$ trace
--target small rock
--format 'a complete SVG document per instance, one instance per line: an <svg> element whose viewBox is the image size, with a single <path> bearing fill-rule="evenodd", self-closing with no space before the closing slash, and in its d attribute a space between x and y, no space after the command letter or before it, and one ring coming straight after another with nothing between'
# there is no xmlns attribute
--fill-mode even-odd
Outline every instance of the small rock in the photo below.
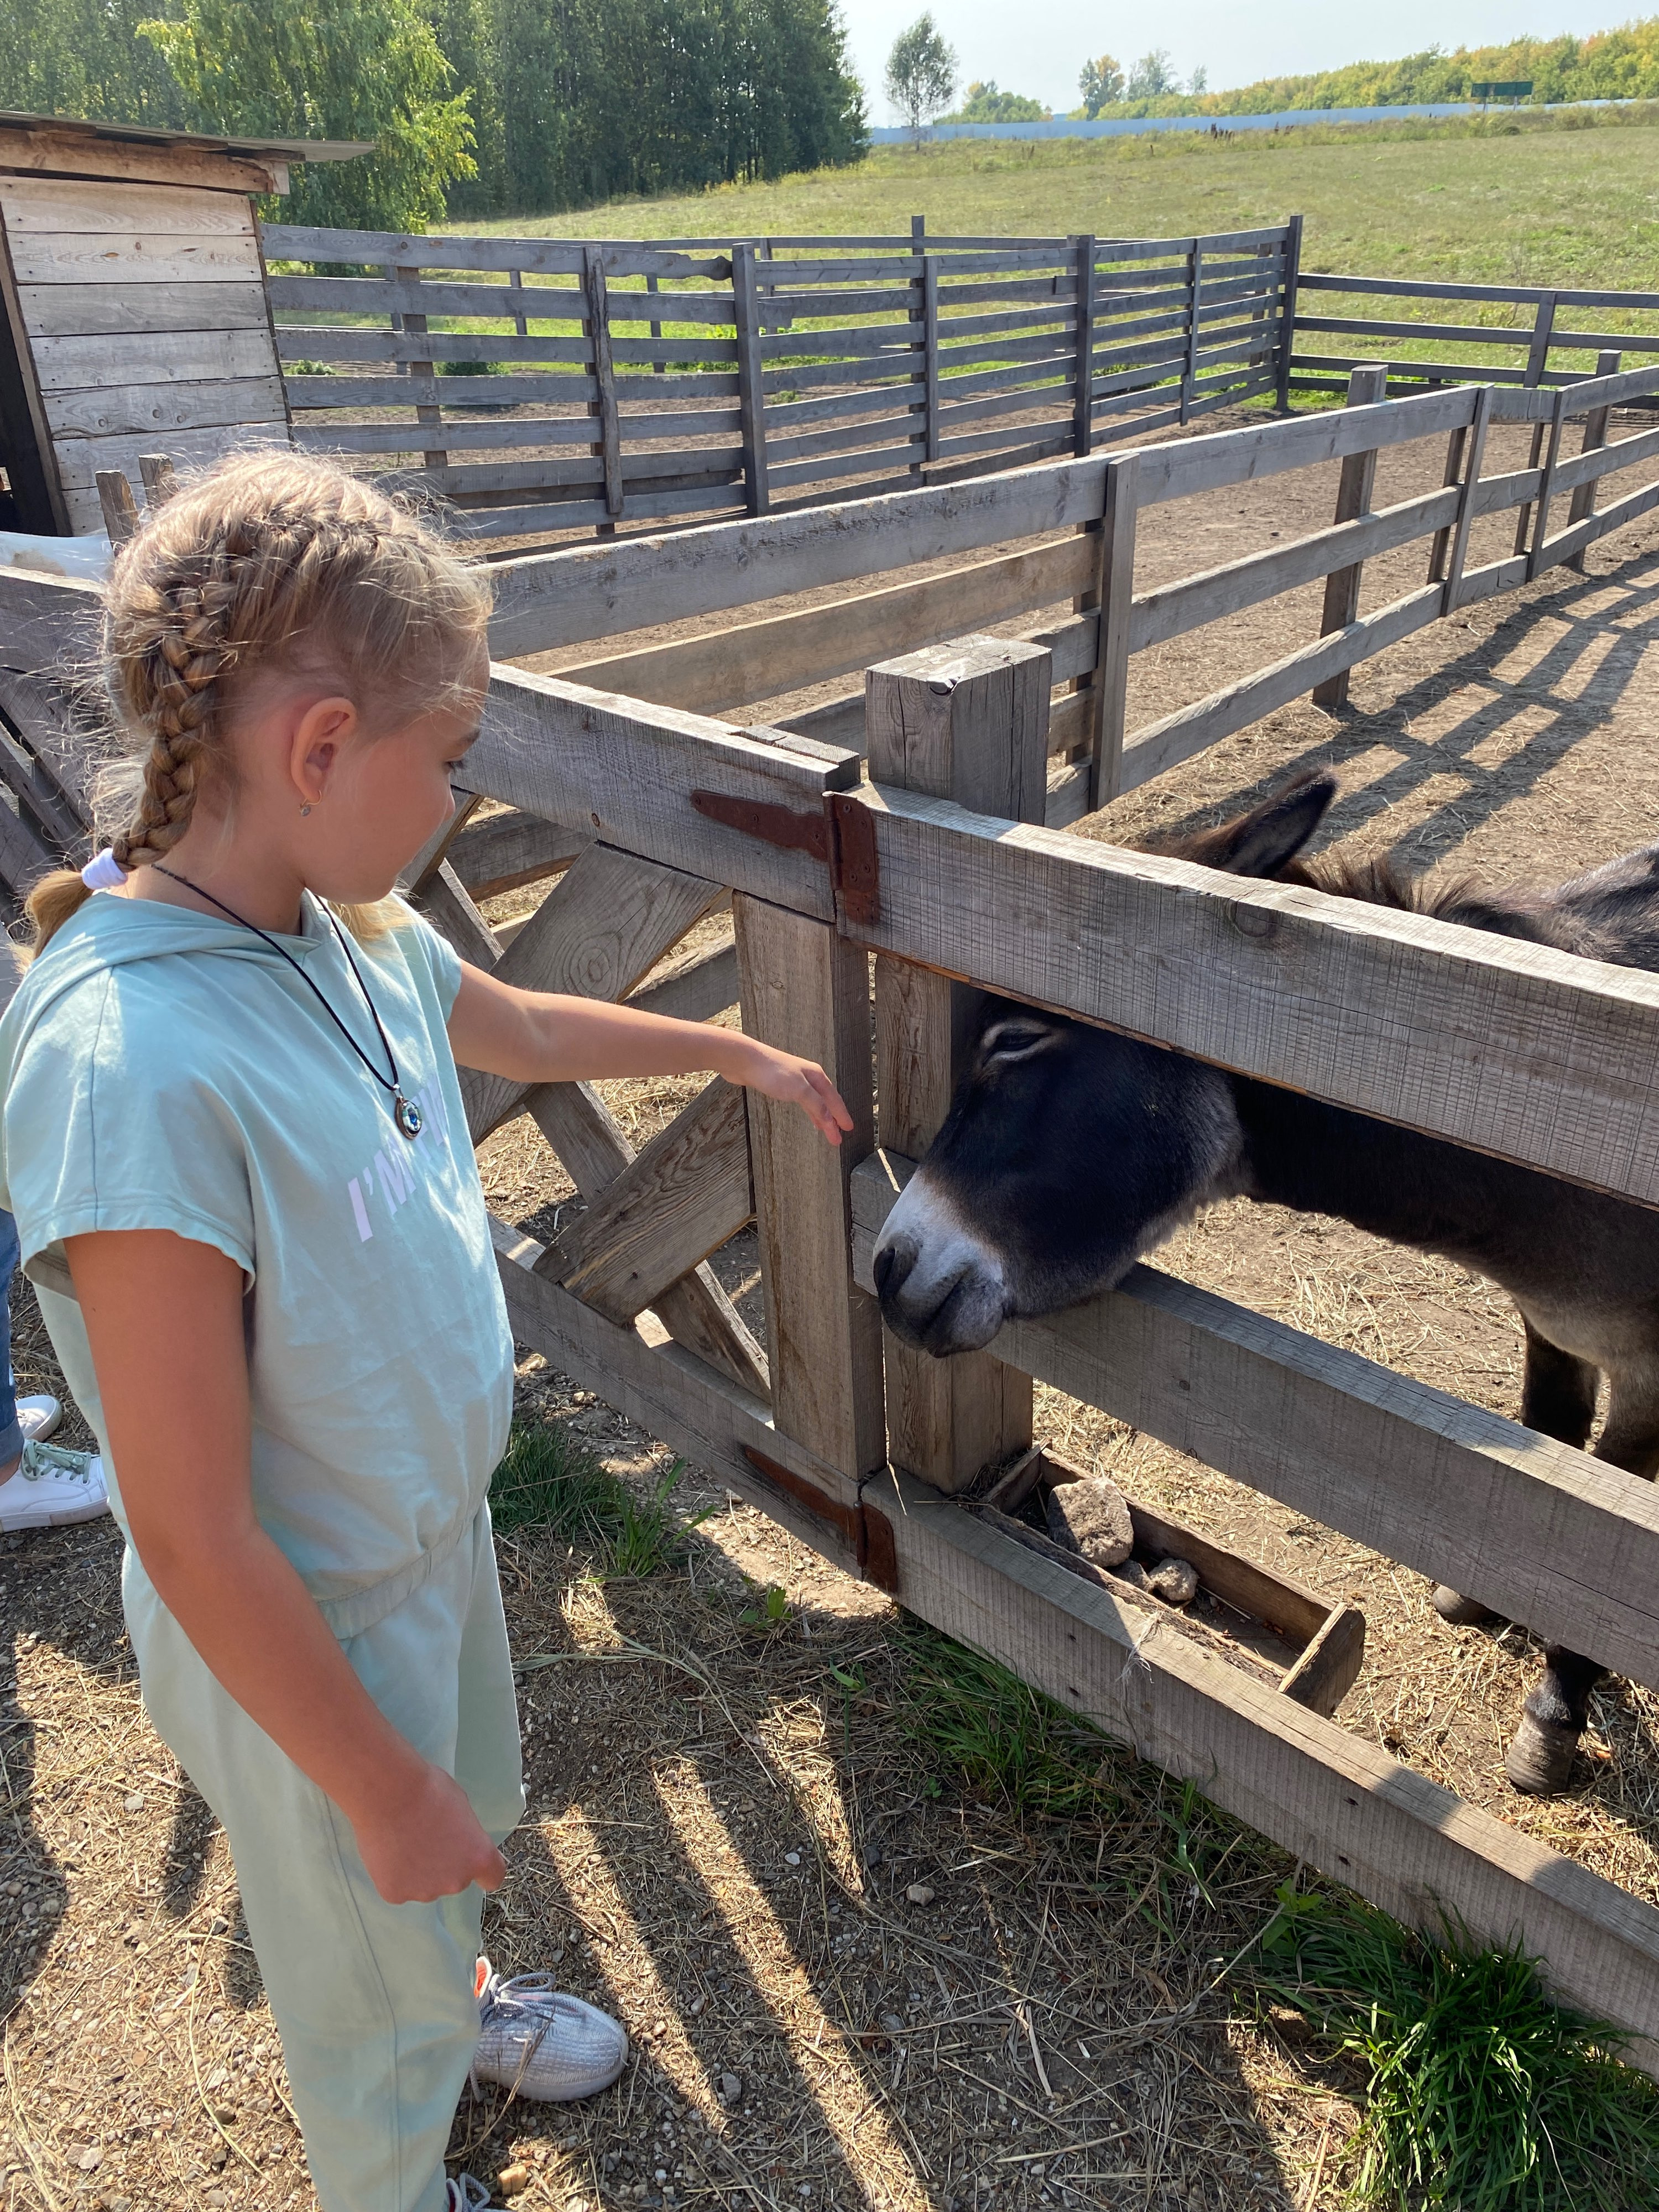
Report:
<svg viewBox="0 0 1659 2212"><path fill-rule="evenodd" d="M1191 1601L1199 1589L1199 1576L1195 1567L1186 1560L1172 1556L1160 1561L1147 1577L1148 1586L1153 1594L1173 1606L1184 1606Z"/></svg>
<svg viewBox="0 0 1659 2212"><path fill-rule="evenodd" d="M497 2184L503 2195L510 2197L521 2191L528 2186L532 2177L529 2167L520 2161L516 2161L498 2171Z"/></svg>
<svg viewBox="0 0 1659 2212"><path fill-rule="evenodd" d="M905 1892L908 1901L919 1906L924 1906L933 1904L935 1895L934 1890L926 1883L917 1882L909 1885Z"/></svg>
<svg viewBox="0 0 1659 2212"><path fill-rule="evenodd" d="M718 2087L718 2092L721 2103L729 2106L736 2104L743 2094L741 2080L736 2074L728 2071L721 2073Z"/></svg>
<svg viewBox="0 0 1659 2212"><path fill-rule="evenodd" d="M1131 1558L1124 1560L1110 1571L1115 1578L1127 1583L1138 1589L1146 1590L1150 1587L1148 1577L1139 1563Z"/></svg>
<svg viewBox="0 0 1659 2212"><path fill-rule="evenodd" d="M75 2154L74 2162L81 2172L88 2172L95 2171L101 2163L103 2154L100 2147L94 2145L88 2145Z"/></svg>
<svg viewBox="0 0 1659 2212"><path fill-rule="evenodd" d="M705 2008L707 2002L706 1996L700 1994L691 2001L688 2009L693 2017L700 2015Z"/></svg>
<svg viewBox="0 0 1659 2212"><path fill-rule="evenodd" d="M903 2022L900 2016L891 2012L881 2014L881 2027L890 2036L896 2036L903 2032Z"/></svg>
<svg viewBox="0 0 1659 2212"><path fill-rule="evenodd" d="M1133 1547L1133 1529L1128 1504L1116 1486L1103 1477L1092 1476L1056 1486L1047 1495L1045 1516L1051 1538L1102 1568L1114 1568L1129 1557Z"/></svg>
<svg viewBox="0 0 1659 2212"><path fill-rule="evenodd" d="M138 1791L127 1795L124 1801L124 1809L130 1814L134 1814L143 1810L145 1803L145 1799L143 1794Z"/></svg>
<svg viewBox="0 0 1659 2212"><path fill-rule="evenodd" d="M801 1854L798 1851L788 1851L784 1856L784 1864L792 1867L799 1867L801 1863Z"/></svg>

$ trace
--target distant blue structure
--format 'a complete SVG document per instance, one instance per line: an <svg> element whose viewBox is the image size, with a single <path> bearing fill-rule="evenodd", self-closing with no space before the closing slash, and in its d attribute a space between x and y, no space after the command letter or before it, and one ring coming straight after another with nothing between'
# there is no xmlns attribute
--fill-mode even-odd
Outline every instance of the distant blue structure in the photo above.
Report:
<svg viewBox="0 0 1659 2212"><path fill-rule="evenodd" d="M1041 120L986 124L941 123L925 127L921 136L927 143L957 138L1029 140L1072 137L1102 138L1160 132L1193 132L1267 131L1321 124L1368 124L1407 118L1439 119L1469 116L1482 112L1480 102L1462 102L1304 110L1228 116L1187 115L1091 120L1065 118ZM877 144L908 143L912 135L907 125L873 127L869 137ZM1627 103L1607 100L1543 104L1552 110L1567 106L1594 106Z"/></svg>

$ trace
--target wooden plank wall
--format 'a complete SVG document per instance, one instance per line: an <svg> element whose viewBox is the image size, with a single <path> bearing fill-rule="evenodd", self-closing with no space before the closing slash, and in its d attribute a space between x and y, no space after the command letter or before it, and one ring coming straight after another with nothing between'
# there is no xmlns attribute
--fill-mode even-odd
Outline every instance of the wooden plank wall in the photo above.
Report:
<svg viewBox="0 0 1659 2212"><path fill-rule="evenodd" d="M101 527L95 472L117 468L137 482L139 455L165 450L177 461L209 460L253 437L287 441L287 411L266 303L252 204L246 191L112 179L81 180L0 173L0 224L5 234L16 318L27 338L62 494L64 521L72 533Z"/></svg>
<svg viewBox="0 0 1659 2212"><path fill-rule="evenodd" d="M1548 388L1590 374L1591 357L1610 351L1642 358L1659 354L1659 292L1538 287L1314 273L1300 270L1287 388L1289 394L1324 395L1345 388L1350 371L1364 363L1386 367L1389 392L1403 394L1447 384L1477 382ZM1615 332L1605 328L1610 315L1621 325Z"/></svg>
<svg viewBox="0 0 1659 2212"><path fill-rule="evenodd" d="M419 460L412 477L456 505L467 534L486 538L742 511L751 514L975 473L1088 449L1101 427L1149 429L1274 389L1290 234L1285 226L1194 240L782 240L668 245L397 236L266 225L270 293L297 442L386 465ZM593 414L614 424L615 451L593 442ZM314 274L316 264L358 266L360 276Z"/></svg>

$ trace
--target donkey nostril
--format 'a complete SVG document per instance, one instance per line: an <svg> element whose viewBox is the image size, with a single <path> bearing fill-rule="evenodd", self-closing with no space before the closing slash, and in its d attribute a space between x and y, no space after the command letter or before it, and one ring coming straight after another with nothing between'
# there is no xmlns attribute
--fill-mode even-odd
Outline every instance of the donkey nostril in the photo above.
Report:
<svg viewBox="0 0 1659 2212"><path fill-rule="evenodd" d="M898 1291L914 1267L920 1249L914 1240L905 1237L895 1237L878 1249L874 1257L873 1272L878 1295L884 1297Z"/></svg>

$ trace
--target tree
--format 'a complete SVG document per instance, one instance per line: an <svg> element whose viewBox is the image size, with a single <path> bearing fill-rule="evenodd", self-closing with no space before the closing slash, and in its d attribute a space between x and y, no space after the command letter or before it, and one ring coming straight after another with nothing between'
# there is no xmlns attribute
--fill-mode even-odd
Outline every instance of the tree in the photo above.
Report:
<svg viewBox="0 0 1659 2212"><path fill-rule="evenodd" d="M1124 98L1125 76L1121 67L1112 55L1104 54L1085 64L1079 82L1083 98L1085 116L1089 119L1097 119L1102 110Z"/></svg>
<svg viewBox="0 0 1659 2212"><path fill-rule="evenodd" d="M152 11L155 0L7 0L0 8L0 109L170 129L185 129L187 120L185 97L162 56L136 33L137 20Z"/></svg>
<svg viewBox="0 0 1659 2212"><path fill-rule="evenodd" d="M331 226L419 231L445 216L447 185L474 174L473 132L465 96L450 93L453 75L428 21L411 0L183 0L183 21L145 21L136 27L163 55L184 93L195 126L224 135L374 141L374 155L338 165L301 167L284 212L288 220Z"/></svg>
<svg viewBox="0 0 1659 2212"><path fill-rule="evenodd" d="M890 102L907 118L914 139L919 142L924 122L930 121L947 106L956 90L957 57L937 30L931 11L925 11L895 41L887 63L884 88Z"/></svg>
<svg viewBox="0 0 1659 2212"><path fill-rule="evenodd" d="M1126 97L1132 100L1148 99L1178 92L1181 88L1168 50L1153 49L1139 58L1132 67L1126 90Z"/></svg>
<svg viewBox="0 0 1659 2212"><path fill-rule="evenodd" d="M994 80L969 84L966 100L950 119L974 123L998 123L1049 119L1053 112L1036 99L1001 90Z"/></svg>
<svg viewBox="0 0 1659 2212"><path fill-rule="evenodd" d="M1191 96L1202 96L1207 90L1207 70L1200 65L1193 70L1187 89Z"/></svg>

